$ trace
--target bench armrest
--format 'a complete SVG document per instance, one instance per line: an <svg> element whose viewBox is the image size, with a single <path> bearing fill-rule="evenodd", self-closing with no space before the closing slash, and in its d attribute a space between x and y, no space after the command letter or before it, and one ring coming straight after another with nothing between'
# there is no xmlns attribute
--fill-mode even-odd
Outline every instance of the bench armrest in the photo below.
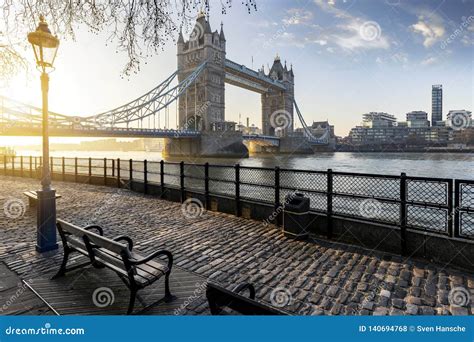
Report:
<svg viewBox="0 0 474 342"><path fill-rule="evenodd" d="M96 229L98 231L99 235L103 236L103 230L101 226L95 225L90 225L83 228L86 230Z"/></svg>
<svg viewBox="0 0 474 342"><path fill-rule="evenodd" d="M249 291L249 298L253 300L255 300L255 289L253 285L249 283L239 283L233 290L233 292L240 294L244 291L248 289Z"/></svg>
<svg viewBox="0 0 474 342"><path fill-rule="evenodd" d="M120 235L113 238L114 241L126 241L128 243L128 247L129 251L132 251L133 247L133 242L131 238L125 235Z"/></svg>
<svg viewBox="0 0 474 342"><path fill-rule="evenodd" d="M152 253L144 258L133 260L135 259L130 260L133 265L139 265L147 262L159 256L164 255L168 258L168 269L170 272L172 267L173 261L173 257L171 252L166 250L162 250Z"/></svg>

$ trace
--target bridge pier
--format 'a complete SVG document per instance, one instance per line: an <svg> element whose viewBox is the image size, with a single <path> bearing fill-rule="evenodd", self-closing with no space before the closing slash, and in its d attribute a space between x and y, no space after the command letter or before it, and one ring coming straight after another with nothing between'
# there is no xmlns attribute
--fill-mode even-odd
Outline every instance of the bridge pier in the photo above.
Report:
<svg viewBox="0 0 474 342"><path fill-rule="evenodd" d="M228 131L224 132L214 131L209 132L203 132L199 137L191 138L180 137L166 138L164 144L163 155L171 157L187 157L191 156L196 157L215 157L238 158L246 158L249 154L247 147L243 143L242 133L235 131Z"/></svg>
<svg viewBox="0 0 474 342"><path fill-rule="evenodd" d="M283 154L313 154L313 150L307 139L304 137L297 137L291 136L289 137L284 137L280 138L280 145L279 152Z"/></svg>

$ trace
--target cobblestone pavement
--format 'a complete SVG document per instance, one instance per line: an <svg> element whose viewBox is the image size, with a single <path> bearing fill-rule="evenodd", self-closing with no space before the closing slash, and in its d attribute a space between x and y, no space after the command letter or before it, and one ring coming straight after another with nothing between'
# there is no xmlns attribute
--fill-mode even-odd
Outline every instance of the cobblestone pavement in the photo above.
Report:
<svg viewBox="0 0 474 342"><path fill-rule="evenodd" d="M276 227L263 225L262 222L240 218L221 213L207 212L196 218L188 218L182 213L181 204L114 188L81 184L54 182L55 187L62 197L57 203L58 217L80 225L95 224L103 225L106 236L126 234L138 243L135 248L144 252L163 248L172 251L177 265L230 287L241 282L250 282L256 286L258 298L297 314L314 315L360 314L365 315L426 315L473 314L474 275L434 264L352 246L321 241L307 242L295 241L285 238ZM0 260L21 278L31 278L40 273L51 272L58 267L62 252L40 255L35 252L35 212L28 208L22 192L38 188L38 180L0 176L0 252ZM18 218L6 217L6 202L11 203L14 198L26 203L26 211ZM208 313L207 304L203 296L189 305L192 314ZM468 303L461 307L453 304L467 296Z"/></svg>

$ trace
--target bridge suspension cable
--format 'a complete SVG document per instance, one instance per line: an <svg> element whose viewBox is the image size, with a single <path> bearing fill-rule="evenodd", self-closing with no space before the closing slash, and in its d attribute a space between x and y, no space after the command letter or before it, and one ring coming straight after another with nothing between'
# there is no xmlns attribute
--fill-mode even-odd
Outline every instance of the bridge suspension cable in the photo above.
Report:
<svg viewBox="0 0 474 342"><path fill-rule="evenodd" d="M312 134L311 130L306 123L301 112L300 111L296 101L293 101L299 121L301 122L303 129L304 136L306 137L310 144L316 144L314 145L324 144L328 144L329 142L329 138L330 134L329 127L328 128L327 126L325 131L321 137L317 138Z"/></svg>

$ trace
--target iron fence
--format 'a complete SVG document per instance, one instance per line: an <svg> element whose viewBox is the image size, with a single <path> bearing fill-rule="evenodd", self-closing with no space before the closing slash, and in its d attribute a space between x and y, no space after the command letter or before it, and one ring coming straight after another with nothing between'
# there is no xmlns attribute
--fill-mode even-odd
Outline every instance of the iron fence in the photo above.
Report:
<svg viewBox="0 0 474 342"><path fill-rule="evenodd" d="M348 218L399 227L401 231L402 246L408 229L463 239L474 239L474 180L455 180L443 178L413 177L403 174L399 176L389 175L350 173L346 172L302 170L254 167L235 165L187 164L183 162L156 162L114 159L51 157L50 164L53 175L63 177L74 175L74 180L86 176L90 183L93 178L103 178L106 185L108 179L115 179L118 187L122 187L131 182L143 183L147 193L149 184L159 185L161 189L174 188L179 190L183 202L187 191L197 192L205 196L206 207L209 207L210 196L221 196L235 199L235 214L240 215L241 201L253 201L281 208L287 196L297 191L311 199L311 211L327 215L328 221L328 236L332 234L331 221L334 216ZM19 175L23 177L40 177L42 161L41 157L21 156L3 156L3 171L5 175Z"/></svg>

